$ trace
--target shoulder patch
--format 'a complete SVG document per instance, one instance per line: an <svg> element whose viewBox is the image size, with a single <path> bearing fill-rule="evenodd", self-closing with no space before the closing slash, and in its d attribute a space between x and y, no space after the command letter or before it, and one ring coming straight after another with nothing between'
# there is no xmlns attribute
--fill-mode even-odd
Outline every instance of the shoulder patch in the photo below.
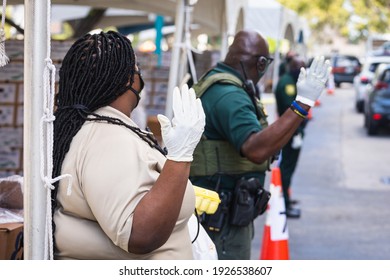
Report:
<svg viewBox="0 0 390 280"><path fill-rule="evenodd" d="M295 95L295 86L290 84L291 85L286 85L285 87L285 91L287 95L291 95L289 96Z"/></svg>

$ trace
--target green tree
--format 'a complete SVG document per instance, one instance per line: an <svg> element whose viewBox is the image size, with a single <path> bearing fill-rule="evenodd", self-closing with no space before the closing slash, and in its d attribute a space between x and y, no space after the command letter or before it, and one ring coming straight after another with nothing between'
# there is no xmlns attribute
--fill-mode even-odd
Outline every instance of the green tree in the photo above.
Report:
<svg viewBox="0 0 390 280"><path fill-rule="evenodd" d="M390 32L390 0L335 0L331 1L327 0L277 0L283 5L295 11L300 15L307 19L311 27L320 38L321 36L321 31L328 27L338 31L340 35L348 37L352 40L356 40L366 38L369 33L386 33Z"/></svg>

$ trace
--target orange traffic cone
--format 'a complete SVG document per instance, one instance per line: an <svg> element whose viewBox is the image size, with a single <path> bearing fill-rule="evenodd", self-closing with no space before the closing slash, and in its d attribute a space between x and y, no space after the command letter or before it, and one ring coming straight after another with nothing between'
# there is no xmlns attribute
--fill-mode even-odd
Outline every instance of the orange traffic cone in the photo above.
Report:
<svg viewBox="0 0 390 280"><path fill-rule="evenodd" d="M332 88L333 89L329 89L331 88L327 89L327 93L330 95L332 95L334 93L334 89Z"/></svg>
<svg viewBox="0 0 390 280"><path fill-rule="evenodd" d="M312 109L311 107L308 112L307 119L310 120L313 118Z"/></svg>
<svg viewBox="0 0 390 280"><path fill-rule="evenodd" d="M330 96L331 95L334 93L335 88L335 84L333 74L331 73L328 80L327 87L327 92Z"/></svg>
<svg viewBox="0 0 390 280"><path fill-rule="evenodd" d="M281 184L281 176L279 167L273 167L271 175L271 183L270 187L271 197L269 201L266 214L267 214L264 230L261 254L260 257L261 260L289 260L288 237L288 233L286 212L283 194Z"/></svg>

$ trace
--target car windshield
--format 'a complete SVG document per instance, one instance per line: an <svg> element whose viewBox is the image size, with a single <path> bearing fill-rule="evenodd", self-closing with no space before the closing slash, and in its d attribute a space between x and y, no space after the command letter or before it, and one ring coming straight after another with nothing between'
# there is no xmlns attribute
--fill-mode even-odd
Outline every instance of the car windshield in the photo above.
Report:
<svg viewBox="0 0 390 280"><path fill-rule="evenodd" d="M370 64L368 71L369 69L369 71L374 73L376 70L379 64L382 64L378 62L379 63L374 63Z"/></svg>
<svg viewBox="0 0 390 280"><path fill-rule="evenodd" d="M390 84L390 69L388 69L384 72L383 77L383 79L382 80L387 83Z"/></svg>
<svg viewBox="0 0 390 280"><path fill-rule="evenodd" d="M335 62L335 66L338 67L351 67L349 66L355 67L359 65L359 62L355 59L348 57L337 57L337 58Z"/></svg>

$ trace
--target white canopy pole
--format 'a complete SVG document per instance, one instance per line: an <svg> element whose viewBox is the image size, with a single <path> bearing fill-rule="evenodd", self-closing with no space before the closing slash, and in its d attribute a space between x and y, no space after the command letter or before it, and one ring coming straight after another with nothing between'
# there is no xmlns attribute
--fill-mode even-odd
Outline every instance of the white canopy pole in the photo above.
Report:
<svg viewBox="0 0 390 280"><path fill-rule="evenodd" d="M221 26L221 45L220 56L220 60L223 61L227 53L228 49L228 20L229 20L227 15L228 15L229 10L227 1L226 1L223 12Z"/></svg>
<svg viewBox="0 0 390 280"><path fill-rule="evenodd" d="M185 0L178 0L177 3L175 25L175 32L174 36L175 38L174 45L172 49L172 54L170 66L169 78L168 85L168 89L166 101L165 115L170 119L171 119L173 115L172 106L172 95L174 87L179 84L179 66L180 54L182 49L183 41L184 17Z"/></svg>
<svg viewBox="0 0 390 280"><path fill-rule="evenodd" d="M48 56L46 48L46 43L50 32L47 28L47 1L25 0L25 27L26 25L24 40L24 167L24 256L26 260L44 260L44 254L45 226L46 204L46 191L40 176L40 168L42 160L40 150L40 121L43 114L43 103L44 83L42 74L45 64L44 60Z"/></svg>
<svg viewBox="0 0 390 280"><path fill-rule="evenodd" d="M276 40L276 47L274 57L273 73L272 84L272 91L275 92L276 88L279 79L279 75L280 55L280 49L281 41L283 37L282 32L283 23L284 15L284 6L280 4L280 10L278 28L278 32Z"/></svg>

